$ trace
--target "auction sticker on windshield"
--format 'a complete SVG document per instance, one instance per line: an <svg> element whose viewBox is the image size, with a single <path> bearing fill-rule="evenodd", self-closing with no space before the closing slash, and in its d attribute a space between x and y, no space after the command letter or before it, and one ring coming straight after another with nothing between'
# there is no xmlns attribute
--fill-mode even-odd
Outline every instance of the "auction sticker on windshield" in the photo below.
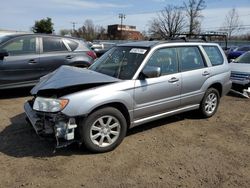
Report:
<svg viewBox="0 0 250 188"><path fill-rule="evenodd" d="M130 50L130 53L145 54L145 52L148 50L137 48L133 48Z"/></svg>

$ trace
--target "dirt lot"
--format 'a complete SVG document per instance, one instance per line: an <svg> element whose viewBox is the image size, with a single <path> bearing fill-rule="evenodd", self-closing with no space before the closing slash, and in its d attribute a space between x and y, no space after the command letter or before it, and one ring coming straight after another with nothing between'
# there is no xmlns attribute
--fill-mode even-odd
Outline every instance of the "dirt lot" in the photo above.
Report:
<svg viewBox="0 0 250 188"><path fill-rule="evenodd" d="M53 155L53 145L47 141L39 139L26 122L22 107L25 100L29 99L28 90L20 90L1 91L0 108L0 187L118 187L122 188L129 187L211 187L250 187L250 181L250 100L232 96L227 96L223 98L217 114L209 119L200 119L193 113L188 113L168 118L131 129L122 144L114 151L102 154L91 154L84 150L80 150L76 145L59 150Z"/></svg>

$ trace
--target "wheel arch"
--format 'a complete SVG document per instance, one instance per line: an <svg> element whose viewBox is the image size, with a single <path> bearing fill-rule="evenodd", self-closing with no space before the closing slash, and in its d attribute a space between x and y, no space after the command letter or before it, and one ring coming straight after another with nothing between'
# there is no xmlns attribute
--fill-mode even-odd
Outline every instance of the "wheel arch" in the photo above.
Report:
<svg viewBox="0 0 250 188"><path fill-rule="evenodd" d="M125 118L127 125L128 129L129 128L131 123L130 124L131 120L130 115L128 110L127 108L123 103L119 102L111 102L113 103L109 103L101 105L91 110L89 114L91 114L96 111L102 108L108 107L112 107L118 110L122 113Z"/></svg>
<svg viewBox="0 0 250 188"><path fill-rule="evenodd" d="M218 82L217 82L215 83L214 83L208 87L208 89L210 88L214 88L219 92L220 98L222 95L222 84Z"/></svg>
<svg viewBox="0 0 250 188"><path fill-rule="evenodd" d="M81 68L86 68L90 66L92 64L86 61L75 61L73 62L68 65Z"/></svg>

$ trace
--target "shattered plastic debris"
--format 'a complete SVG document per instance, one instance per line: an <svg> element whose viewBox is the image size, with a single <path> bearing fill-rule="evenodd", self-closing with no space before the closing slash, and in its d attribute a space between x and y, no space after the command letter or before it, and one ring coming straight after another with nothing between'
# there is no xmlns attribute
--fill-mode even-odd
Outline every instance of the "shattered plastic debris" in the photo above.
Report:
<svg viewBox="0 0 250 188"><path fill-rule="evenodd" d="M231 89L231 92L238 94L246 98L250 98L250 87L247 88L249 89L243 89L243 91L241 92L237 91L233 89Z"/></svg>

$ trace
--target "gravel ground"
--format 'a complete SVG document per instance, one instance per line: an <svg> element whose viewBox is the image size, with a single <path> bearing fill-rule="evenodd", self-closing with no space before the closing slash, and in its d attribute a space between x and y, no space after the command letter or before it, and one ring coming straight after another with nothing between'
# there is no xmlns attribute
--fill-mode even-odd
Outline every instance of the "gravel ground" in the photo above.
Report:
<svg viewBox="0 0 250 188"><path fill-rule="evenodd" d="M26 122L22 104L29 98L27 89L16 90L0 91L0 166L1 170L0 187L118 187L122 188L129 187L204 187L210 188L217 187L243 187L248 188L250 184L250 100L230 95L222 98L220 106L216 115L209 119L201 119L193 112L182 114L143 125L130 130L127 136L119 147L112 152L101 154L92 154L76 145L61 149L53 154L53 145L45 140L41 140Z"/></svg>

